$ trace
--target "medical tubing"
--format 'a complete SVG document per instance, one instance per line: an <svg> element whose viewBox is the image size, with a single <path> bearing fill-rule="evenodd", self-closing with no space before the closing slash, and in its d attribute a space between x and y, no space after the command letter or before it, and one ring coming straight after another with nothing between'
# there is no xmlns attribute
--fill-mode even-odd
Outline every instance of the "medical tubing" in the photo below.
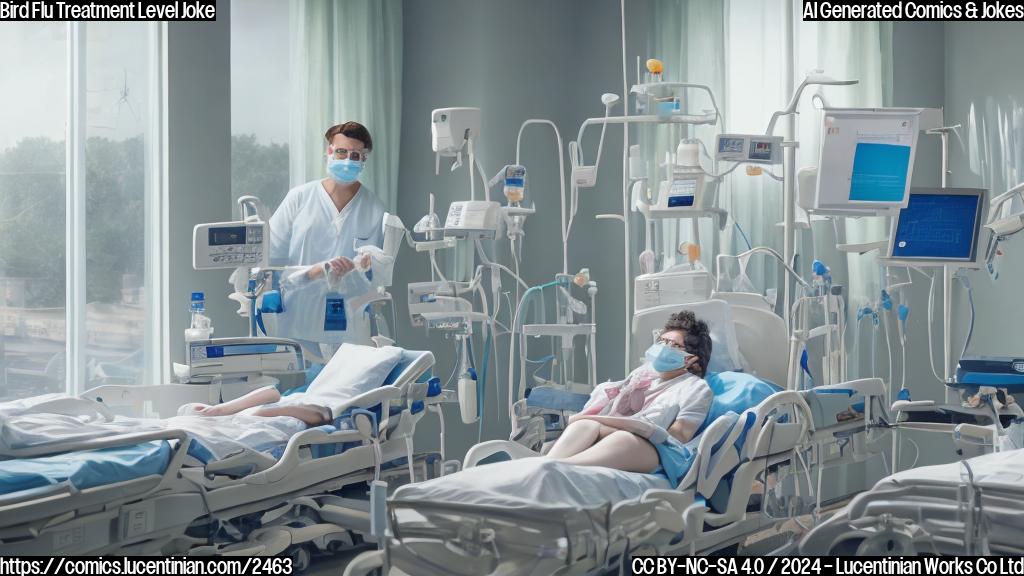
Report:
<svg viewBox="0 0 1024 576"><path fill-rule="evenodd" d="M957 276L961 284L965 289L967 293L970 310L970 319L968 331L961 354L961 359L965 355L973 334L975 319L975 308L973 298L973 290L968 279L962 274ZM947 323L951 321L951 319L946 319Z"/></svg>
<svg viewBox="0 0 1024 576"><path fill-rule="evenodd" d="M892 397L893 371L893 364L891 344L889 334L889 325L888 316L891 311L885 310L883 307L882 316L883 331L885 338L885 344L887 349L888 361L888 379L886 382L886 399L887 403L891 404L893 400Z"/></svg>
<svg viewBox="0 0 1024 576"><path fill-rule="evenodd" d="M446 284L449 284L448 280L445 277L438 266L436 260L436 251L432 249L429 252L429 260L431 264L433 270L441 281Z"/></svg>
<svg viewBox="0 0 1024 576"><path fill-rule="evenodd" d="M738 221L737 221L734 216L733 220L735 229L737 230L747 246L748 251L754 249L748 237L743 229L740 225Z"/></svg>
<svg viewBox="0 0 1024 576"><path fill-rule="evenodd" d="M482 181L485 192L485 200L491 201L491 193L489 183L484 170L478 158L474 158L474 163L477 173L480 177ZM470 171L472 174L474 166L470 166Z"/></svg>
<svg viewBox="0 0 1024 576"><path fill-rule="evenodd" d="M485 388L478 386L478 438L477 443L482 442L485 402ZM487 337L485 341L483 361L482 380L485 381L489 364L489 360L493 338L493 328L489 328ZM498 406L498 413L500 413L500 406ZM496 399L500 396L496 394ZM497 369L494 373L497 374Z"/></svg>
<svg viewBox="0 0 1024 576"><path fill-rule="evenodd" d="M481 241L478 237L475 241L477 251L484 265L488 267L493 267L505 272L511 276L521 286L528 289L529 287L522 279L519 275L507 267L501 264L495 262L491 262L487 257L482 245Z"/></svg>
<svg viewBox="0 0 1024 576"><path fill-rule="evenodd" d="M514 419L513 408L516 389L514 377L514 365L511 359L515 357L515 350L516 340L515 335L521 320L521 314L524 304L528 303L528 298L532 293L541 291L547 287L558 285L558 281L553 281L544 284L528 288L516 308L511 329L508 378L507 382L508 390L508 405L510 422ZM525 358L526 352L525 344L522 340L522 334L520 330L520 354L521 358ZM521 359L520 363L522 380L522 372L525 363Z"/></svg>
<svg viewBox="0 0 1024 576"><path fill-rule="evenodd" d="M935 280L935 274L932 272L930 282L928 304L928 314L927 331L929 358L929 367L934 377L940 382L944 382L944 378L940 377L934 366L933 338L934 308Z"/></svg>
<svg viewBox="0 0 1024 576"><path fill-rule="evenodd" d="M561 219L563 243L563 273L568 273L567 254L567 241L568 237L565 210L565 183L566 179L564 167L564 163L563 142L559 131L557 127L552 121L544 119L528 119L521 124L516 143L516 164L520 166L520 152L522 135L524 130L528 125L537 124L548 125L554 130L556 138L559 160L559 182L562 214ZM513 248L513 258L516 258Z"/></svg>

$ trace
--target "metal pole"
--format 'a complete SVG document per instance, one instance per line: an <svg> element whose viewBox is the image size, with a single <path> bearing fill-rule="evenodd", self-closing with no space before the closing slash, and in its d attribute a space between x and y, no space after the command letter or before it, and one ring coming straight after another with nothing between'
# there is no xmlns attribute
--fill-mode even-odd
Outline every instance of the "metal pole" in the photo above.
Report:
<svg viewBox="0 0 1024 576"><path fill-rule="evenodd" d="M784 150L783 180L784 184L783 198L784 206L784 234L783 251L785 263L792 266L795 251L794 238L795 210L795 183L794 179L796 149L792 146L786 146ZM788 102L793 98L795 87L795 40L793 2L788 0L784 4L784 72L785 98ZM783 274L784 288L783 317L788 323L791 298L792 282L788 274ZM795 141L796 123L795 114L789 114L786 119L785 139L789 142Z"/></svg>

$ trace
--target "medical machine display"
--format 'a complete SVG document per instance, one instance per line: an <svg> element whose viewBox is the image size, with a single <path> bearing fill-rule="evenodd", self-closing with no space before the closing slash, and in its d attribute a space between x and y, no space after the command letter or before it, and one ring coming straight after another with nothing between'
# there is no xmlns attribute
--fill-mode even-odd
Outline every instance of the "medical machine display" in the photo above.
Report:
<svg viewBox="0 0 1024 576"><path fill-rule="evenodd" d="M895 223L890 241L889 254L892 259L903 260L950 262L971 262L976 261L978 238L981 225L984 190L976 189L916 189L912 190L907 207L902 209Z"/></svg>
<svg viewBox="0 0 1024 576"><path fill-rule="evenodd" d="M920 109L827 109L823 123L817 186L814 208L818 210L885 210L905 207L912 178L914 155L919 129Z"/></svg>
<svg viewBox="0 0 1024 576"><path fill-rule="evenodd" d="M253 222L238 221L195 225L193 243L193 269L198 270L231 269L242 266L255 267L264 267L268 265L269 252L267 246L269 239L269 225L265 222Z"/></svg>
<svg viewBox="0 0 1024 576"><path fill-rule="evenodd" d="M493 239L498 229L500 212L500 206L497 202L485 201L460 201L451 203L445 222L445 236L454 237L479 236Z"/></svg>
<svg viewBox="0 0 1024 576"><path fill-rule="evenodd" d="M716 137L716 159L720 161L751 163L780 164L782 160L782 136L731 134L721 134Z"/></svg>

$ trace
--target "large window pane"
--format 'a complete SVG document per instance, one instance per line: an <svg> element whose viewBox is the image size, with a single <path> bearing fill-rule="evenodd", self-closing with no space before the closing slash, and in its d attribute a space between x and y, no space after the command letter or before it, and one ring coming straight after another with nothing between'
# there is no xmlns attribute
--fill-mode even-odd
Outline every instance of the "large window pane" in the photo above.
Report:
<svg viewBox="0 0 1024 576"><path fill-rule="evenodd" d="M258 196L272 212L277 207L289 188L288 126L289 122L289 3L279 0L232 0L231 22L232 142L232 194L234 199L244 195Z"/></svg>
<svg viewBox="0 0 1024 576"><path fill-rule="evenodd" d="M85 330L86 388L102 384L142 384L145 349L145 200L146 196L145 151L147 142L149 61L148 54L150 24L143 22L91 22L86 27L86 183L86 305Z"/></svg>
<svg viewBox="0 0 1024 576"><path fill-rule="evenodd" d="M65 389L65 150L64 135L66 111L66 23L21 22L0 24L0 152L0 401Z"/></svg>

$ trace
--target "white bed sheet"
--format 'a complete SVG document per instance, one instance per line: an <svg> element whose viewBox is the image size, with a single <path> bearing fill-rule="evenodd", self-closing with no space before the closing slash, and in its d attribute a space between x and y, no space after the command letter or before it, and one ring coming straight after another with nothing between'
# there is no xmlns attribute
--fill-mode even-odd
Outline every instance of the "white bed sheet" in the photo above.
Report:
<svg viewBox="0 0 1024 576"><path fill-rule="evenodd" d="M166 419L143 419L118 416L111 420L100 419L94 415L82 416L44 413L40 414L23 414L0 419L0 446L7 450L41 446L57 442L94 439L113 435L173 429L182 429L209 451L213 459L219 460L247 449L263 452L285 443L294 435L306 428L305 422L286 416L264 417L241 414L214 417L192 416L178 416Z"/></svg>
<svg viewBox="0 0 1024 576"><path fill-rule="evenodd" d="M672 489L667 479L662 475L634 473L601 467L577 466L539 457L534 457L482 465L439 478L401 487L396 491L392 499L403 502L448 502L515 509L534 508L563 508L586 509L637 498L649 489Z"/></svg>

